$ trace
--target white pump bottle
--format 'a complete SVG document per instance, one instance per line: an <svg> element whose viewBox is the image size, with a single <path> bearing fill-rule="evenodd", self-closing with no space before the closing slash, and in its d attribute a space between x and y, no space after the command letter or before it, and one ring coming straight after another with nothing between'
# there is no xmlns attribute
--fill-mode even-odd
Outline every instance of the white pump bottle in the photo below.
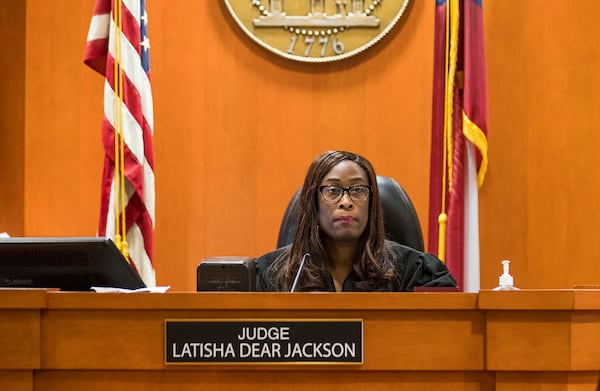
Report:
<svg viewBox="0 0 600 391"><path fill-rule="evenodd" d="M520 289L514 286L514 281L513 277L509 272L509 268L510 260L502 260L503 270L503 274L499 278L499 286L493 289L496 291L503 290L518 290Z"/></svg>

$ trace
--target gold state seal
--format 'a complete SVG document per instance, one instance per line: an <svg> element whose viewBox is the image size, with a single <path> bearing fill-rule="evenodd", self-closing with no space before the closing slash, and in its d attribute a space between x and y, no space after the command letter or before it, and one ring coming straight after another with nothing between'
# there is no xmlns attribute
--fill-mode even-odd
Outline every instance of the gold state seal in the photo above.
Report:
<svg viewBox="0 0 600 391"><path fill-rule="evenodd" d="M228 10L241 29L257 43L271 52L293 60L307 62L324 62L344 59L370 48L390 31L403 14L408 4L408 0L224 0Z"/></svg>

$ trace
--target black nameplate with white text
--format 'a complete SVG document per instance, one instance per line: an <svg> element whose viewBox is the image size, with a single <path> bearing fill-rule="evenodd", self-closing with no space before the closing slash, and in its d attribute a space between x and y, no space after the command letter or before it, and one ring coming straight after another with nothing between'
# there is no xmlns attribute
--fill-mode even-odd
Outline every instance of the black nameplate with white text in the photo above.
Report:
<svg viewBox="0 0 600 391"><path fill-rule="evenodd" d="M224 320L165 320L165 362L169 364L182 363L315 363L363 364L363 333L362 320Z"/></svg>

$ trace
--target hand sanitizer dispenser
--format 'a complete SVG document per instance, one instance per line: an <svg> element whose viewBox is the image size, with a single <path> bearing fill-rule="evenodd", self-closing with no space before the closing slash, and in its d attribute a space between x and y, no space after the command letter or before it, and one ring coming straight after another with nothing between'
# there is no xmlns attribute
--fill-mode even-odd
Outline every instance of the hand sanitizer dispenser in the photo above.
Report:
<svg viewBox="0 0 600 391"><path fill-rule="evenodd" d="M513 277L509 272L509 268L510 260L502 260L503 270L503 274L499 278L499 286L493 289L496 291L503 290L520 290L514 286L514 281Z"/></svg>

